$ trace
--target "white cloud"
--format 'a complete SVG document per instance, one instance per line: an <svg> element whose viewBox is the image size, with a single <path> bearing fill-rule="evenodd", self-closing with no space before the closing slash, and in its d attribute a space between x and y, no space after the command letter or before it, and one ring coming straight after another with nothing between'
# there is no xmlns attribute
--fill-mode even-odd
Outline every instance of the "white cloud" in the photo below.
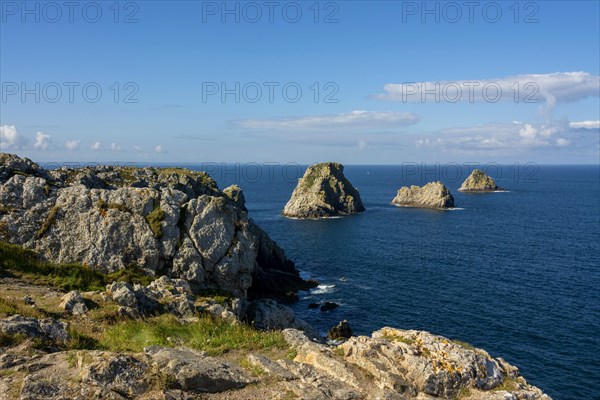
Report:
<svg viewBox="0 0 600 400"><path fill-rule="evenodd" d="M157 153L163 153L164 151L162 145L157 145L154 150Z"/></svg>
<svg viewBox="0 0 600 400"><path fill-rule="evenodd" d="M396 128L417 123L421 119L418 115L411 113L395 112L357 111L353 111L348 113L324 115L314 115L282 118L278 119L250 119L234 121L235 126L247 129L260 130L280 130L290 132L314 131L351 130L371 130Z"/></svg>
<svg viewBox="0 0 600 400"><path fill-rule="evenodd" d="M542 124L520 123L515 122L507 123L486 124L468 127L443 129L421 138L415 139L415 146L420 147L436 148L445 151L450 151L464 153L476 153L490 152L510 154L514 152L541 149L556 149L578 145L581 149L598 141L596 137L577 130L572 127L581 126L576 122L569 122L565 120Z"/></svg>
<svg viewBox="0 0 600 400"><path fill-rule="evenodd" d="M98 142L96 142L90 146L90 149L96 151L100 150L101 148L101 143L97 141Z"/></svg>
<svg viewBox="0 0 600 400"><path fill-rule="evenodd" d="M570 128L577 129L600 129L600 121L581 121L579 122L572 122L569 124Z"/></svg>
<svg viewBox="0 0 600 400"><path fill-rule="evenodd" d="M358 149L359 151L363 151L367 149L368 147L368 143L366 141L362 140L358 142Z"/></svg>
<svg viewBox="0 0 600 400"><path fill-rule="evenodd" d="M51 148L52 147L52 143L51 136L42 132L38 132L37 131L34 145L34 149L41 150L46 150Z"/></svg>
<svg viewBox="0 0 600 400"><path fill-rule="evenodd" d="M544 74L525 74L503 77L494 79L445 81L428 81L405 83L389 83L384 86L384 92L373 96L377 99L389 101L414 102L479 102L512 101L522 103L543 103L544 107L550 110L559 102L575 102L590 97L598 97L600 89L600 76L581 71L579 72L560 72Z"/></svg>
<svg viewBox="0 0 600 400"><path fill-rule="evenodd" d="M133 149L135 152L139 153L143 152L143 149L139 146L134 146Z"/></svg>
<svg viewBox="0 0 600 400"><path fill-rule="evenodd" d="M73 151L78 150L80 146L81 142L82 141L76 140L71 140L73 141L69 141L65 142L65 146L68 150Z"/></svg>
<svg viewBox="0 0 600 400"><path fill-rule="evenodd" d="M121 146L116 143L112 142L110 147L111 151L119 151L121 150Z"/></svg>
<svg viewBox="0 0 600 400"><path fill-rule="evenodd" d="M18 132L15 125L2 125L0 128L0 151L11 150L16 150L24 148L26 144L27 140L21 135Z"/></svg>

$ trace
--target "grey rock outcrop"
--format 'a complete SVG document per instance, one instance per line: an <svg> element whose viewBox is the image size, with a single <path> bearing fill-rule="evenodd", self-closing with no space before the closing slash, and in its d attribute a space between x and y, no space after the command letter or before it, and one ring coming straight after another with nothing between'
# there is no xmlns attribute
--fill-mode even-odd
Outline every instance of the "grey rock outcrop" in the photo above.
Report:
<svg viewBox="0 0 600 400"><path fill-rule="evenodd" d="M206 173L176 168L144 168L101 166L77 169L63 168L47 171L29 160L8 154L0 154L0 239L34 250L45 260L61 263L77 262L103 272L111 272L136 267L150 274L168 275L188 281L194 291L205 289L220 289L237 296L287 298L292 293L307 286L281 248L262 230L248 218L241 190L231 186L224 194Z"/></svg>
<svg viewBox="0 0 600 400"><path fill-rule="evenodd" d="M40 352L19 354L15 348L4 349L0 359L0 387L20 390L20 398L33 400L84 399L94 398L132 399L176 398L180 399L213 398L208 393L222 393L215 398L243 399L260 397L277 399L288 398L317 399L391 399L414 400L453 399L486 400L552 400L548 396L521 377L518 369L500 358L493 358L485 351L426 332L391 328L383 328L370 336L352 337L341 345L332 346L315 343L299 330L289 329L281 331L290 348L289 357L278 358L250 353L236 363L237 356L211 357L202 352L184 347L173 348L160 346L147 346L143 353L131 354L96 351L61 351L44 355Z"/></svg>
<svg viewBox="0 0 600 400"><path fill-rule="evenodd" d="M80 376L82 383L96 387L100 387L109 392L115 392L124 395L128 398L134 398L138 397L147 390L150 385L147 379L148 371L148 367L143 358L128 355L105 353L97 352L88 365L82 365L82 370Z"/></svg>
<svg viewBox="0 0 600 400"><path fill-rule="evenodd" d="M295 218L322 218L355 214L359 213L365 210L358 192L346 178L343 173L344 167L340 163L319 163L310 166L298 183L290 199L283 209L283 216Z"/></svg>
<svg viewBox="0 0 600 400"><path fill-rule="evenodd" d="M7 335L18 335L27 338L33 338L53 341L59 344L63 344L69 341L70 337L67 324L63 322L52 319L43 319L29 318L18 315L14 315L0 321L0 332Z"/></svg>
<svg viewBox="0 0 600 400"><path fill-rule="evenodd" d="M439 209L445 209L454 207L454 199L449 190L440 181L428 183L422 187L417 186L403 187L399 190L396 196L392 201L392 204L400 206Z"/></svg>
<svg viewBox="0 0 600 400"><path fill-rule="evenodd" d="M170 348L158 346L151 346L145 349L145 353L150 356L153 363L162 373L167 375L184 391L213 393L242 388L253 381L245 372L238 367L215 358L209 357L203 353L186 348Z"/></svg>
<svg viewBox="0 0 600 400"><path fill-rule="evenodd" d="M347 320L343 320L336 325L331 328L328 333L328 338L334 340L345 339L349 339L352 335L352 330Z"/></svg>
<svg viewBox="0 0 600 400"><path fill-rule="evenodd" d="M309 341L301 332L290 329L283 331L285 339L298 352L293 362L310 367L312 390L319 390L325 381L330 386L329 395L320 395L315 398L342 398L337 388L342 387L352 392L355 398L380 399L431 399L435 398L452 399L469 392L468 398L473 400L510 399L551 400L539 389L530 385L520 376L517 368L510 365L500 358L494 359L485 351L467 346L423 331L409 331L386 327L373 333L372 337L360 336L351 338L335 349ZM287 386L296 393L307 389L292 380ZM298 370L293 364L286 367L291 371Z"/></svg>
<svg viewBox="0 0 600 400"><path fill-rule="evenodd" d="M288 328L292 328L303 331L309 337L313 340L320 340L320 335L307 323L303 320L296 317L292 309L275 301L268 299L260 299L252 302L247 308L245 314L245 320L256 329L263 330L278 330Z"/></svg>
<svg viewBox="0 0 600 400"><path fill-rule="evenodd" d="M195 298L192 294L192 290L187 281L180 279L173 279L163 276L144 287L138 284L132 286L126 282L117 281L107 286L107 293L116 304L120 306L119 312L122 316L131 317L137 317L147 315L151 315L158 312L167 312L176 316L183 317L190 317L196 315Z"/></svg>
<svg viewBox="0 0 600 400"><path fill-rule="evenodd" d="M492 178L479 169L474 169L467 179L466 179L458 190L462 192L491 192L501 190Z"/></svg>
<svg viewBox="0 0 600 400"><path fill-rule="evenodd" d="M232 185L222 190L224 191L222 192L235 203L234 204L244 211L248 211L245 205L245 198L242 189L237 185Z"/></svg>
<svg viewBox="0 0 600 400"><path fill-rule="evenodd" d="M61 308L75 315L83 315L87 313L88 309L82 296L78 291L72 291L63 296L60 306Z"/></svg>

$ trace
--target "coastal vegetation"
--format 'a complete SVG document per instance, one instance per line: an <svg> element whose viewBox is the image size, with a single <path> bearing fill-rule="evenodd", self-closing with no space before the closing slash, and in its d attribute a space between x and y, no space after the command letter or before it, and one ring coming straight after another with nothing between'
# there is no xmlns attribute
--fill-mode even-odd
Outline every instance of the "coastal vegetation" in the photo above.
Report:
<svg viewBox="0 0 600 400"><path fill-rule="evenodd" d="M84 265L74 263L60 264L41 261L36 253L20 246L0 241L0 274L3 270L14 273L23 278L38 284L49 285L66 291L75 290L87 291L98 290L103 290L107 284L117 281L125 281L131 283L147 284L153 279L134 266L127 269L105 274Z"/></svg>

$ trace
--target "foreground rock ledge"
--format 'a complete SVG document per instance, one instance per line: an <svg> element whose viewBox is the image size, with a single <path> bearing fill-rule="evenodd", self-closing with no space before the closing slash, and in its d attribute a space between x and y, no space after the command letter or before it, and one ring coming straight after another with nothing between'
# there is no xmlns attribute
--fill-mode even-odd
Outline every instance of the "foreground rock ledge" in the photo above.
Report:
<svg viewBox="0 0 600 400"><path fill-rule="evenodd" d="M474 169L472 173L466 179L458 190L462 192L490 192L502 190L495 182L494 180L482 171L478 169Z"/></svg>
<svg viewBox="0 0 600 400"><path fill-rule="evenodd" d="M482 400L552 400L548 396L521 377L518 369L501 358L493 358L483 350L422 331L404 330L385 327L369 336L352 337L339 346L327 346L310 341L301 331L285 328L283 335L291 350L291 357L274 357L249 352L234 358L208 356L202 352L184 347L148 346L141 354L86 350L45 353L23 346L3 348L0 357L0 387L3 398L37 400L80 399L249 399L253 398L276 399L374 399L429 400L441 399ZM14 317L0 322L0 332L21 324L24 320Z"/></svg>
<svg viewBox="0 0 600 400"><path fill-rule="evenodd" d="M290 199L284 208L283 215L294 218L323 218L356 214L365 210L358 192L346 178L343 173L344 167L338 163L329 162L312 165L306 171L303 177L299 181Z"/></svg>
<svg viewBox="0 0 600 400"><path fill-rule="evenodd" d="M438 209L445 209L454 207L454 198L447 187L442 182L436 181L438 182L431 182L421 187L417 186L403 187L399 190L396 196L392 201L392 204L399 206Z"/></svg>
<svg viewBox="0 0 600 400"><path fill-rule="evenodd" d="M0 239L35 251L42 259L58 263L80 263L105 273L134 268L139 269L150 275L167 275L188 281L194 290L214 289L226 291L237 297L268 297L294 299L293 292L308 287L282 249L248 217L241 188L234 186L221 191L207 173L177 168L143 168L108 166L46 170L30 160L0 152Z"/></svg>

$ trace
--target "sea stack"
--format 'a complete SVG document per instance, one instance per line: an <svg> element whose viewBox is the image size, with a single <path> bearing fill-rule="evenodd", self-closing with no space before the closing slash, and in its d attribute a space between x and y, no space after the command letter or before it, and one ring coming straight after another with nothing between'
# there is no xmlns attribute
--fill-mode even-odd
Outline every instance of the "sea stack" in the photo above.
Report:
<svg viewBox="0 0 600 400"><path fill-rule="evenodd" d="M473 171L458 190L462 192L490 192L497 191L502 189L498 187L494 180L482 171L478 169L474 169Z"/></svg>
<svg viewBox="0 0 600 400"><path fill-rule="evenodd" d="M396 196L392 201L392 204L399 206L440 209L445 209L454 207L454 199L448 188L442 183L442 182L436 181L438 182L431 182L421 187L417 186L403 187L399 190Z"/></svg>
<svg viewBox="0 0 600 400"><path fill-rule="evenodd" d="M283 215L294 218L323 218L356 214L365 210L358 192L346 178L343 173L344 167L338 163L328 162L313 165L308 168L303 177L299 179L298 183L290 199L284 208Z"/></svg>

